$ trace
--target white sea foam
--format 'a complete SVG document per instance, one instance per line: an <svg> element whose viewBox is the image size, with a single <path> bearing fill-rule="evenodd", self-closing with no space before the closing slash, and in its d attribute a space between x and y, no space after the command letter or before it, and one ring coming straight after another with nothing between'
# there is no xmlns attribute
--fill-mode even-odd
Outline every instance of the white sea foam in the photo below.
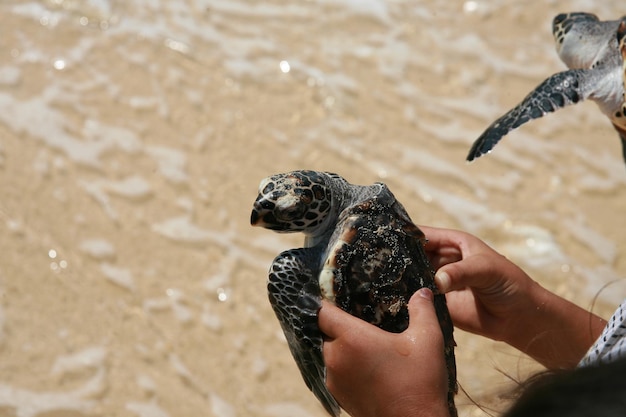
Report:
<svg viewBox="0 0 626 417"><path fill-rule="evenodd" d="M0 347L3 343L5 338L5 319L6 321L4 307L0 304ZM0 289L0 293L2 291L1 287Z"/></svg>
<svg viewBox="0 0 626 417"><path fill-rule="evenodd" d="M211 237L211 233L194 224L189 216L182 216L180 217L175 217L153 225L152 230L172 240L184 243L207 243Z"/></svg>
<svg viewBox="0 0 626 417"><path fill-rule="evenodd" d="M58 357L52 367L51 371L53 375L63 376L74 372L81 371L86 368L95 369L102 368L107 357L107 349L102 346L92 346L94 347L86 348L73 354Z"/></svg>
<svg viewBox="0 0 626 417"><path fill-rule="evenodd" d="M223 327L223 323L221 317L216 313L212 311L212 308L205 304L203 307L203 311L201 316L201 320L202 324L212 331L220 331Z"/></svg>
<svg viewBox="0 0 626 417"><path fill-rule="evenodd" d="M99 181L94 182L92 181L80 180L79 184L86 192L89 195L98 203L110 219L116 222L119 220L118 213L113 206L109 197L102 185L103 183Z"/></svg>
<svg viewBox="0 0 626 417"><path fill-rule="evenodd" d="M117 195L133 200L143 200L152 195L152 187L146 180L139 176L135 175L135 176L128 177L120 181L108 181L103 183L105 189Z"/></svg>
<svg viewBox="0 0 626 417"><path fill-rule="evenodd" d="M389 21L388 7L386 2L382 0L317 0L317 3L328 5L346 10L349 16L357 16L366 17L386 23Z"/></svg>
<svg viewBox="0 0 626 417"><path fill-rule="evenodd" d="M209 397L210 399L210 404L212 413L216 416L225 417L234 417L237 415L233 406L217 394L212 392Z"/></svg>
<svg viewBox="0 0 626 417"><path fill-rule="evenodd" d="M506 213L491 210L483 204L475 202L466 198L460 196L455 193L424 185L414 185L413 187L420 196L426 201L434 203L458 222L461 229L476 233L484 228L489 229L495 228L502 224L507 218Z"/></svg>
<svg viewBox="0 0 626 417"><path fill-rule="evenodd" d="M130 402L126 404L126 409L130 411L139 417L168 417L171 415L168 413L153 400L149 402Z"/></svg>
<svg viewBox="0 0 626 417"><path fill-rule="evenodd" d="M168 180L174 183L179 184L184 183L188 180L188 176L185 170L187 159L185 153L180 150L170 147L156 146L146 147L146 152L157 162L160 173Z"/></svg>
<svg viewBox="0 0 626 417"><path fill-rule="evenodd" d="M591 228L581 219L564 219L564 225L574 238L586 246L608 265L612 265L615 260L617 255L617 249L614 243Z"/></svg>
<svg viewBox="0 0 626 417"><path fill-rule="evenodd" d="M182 324L191 322L194 318L194 314L191 308L187 306L185 297L181 290L173 288L168 288L166 291L166 297L156 298L149 298L144 300L143 307L146 312L159 311L164 311L169 310L173 313L175 318Z"/></svg>
<svg viewBox="0 0 626 417"><path fill-rule="evenodd" d="M313 417L313 414L310 413L300 405L296 403L284 402L277 402L266 406L263 408L262 413L269 417L290 417L294 416L305 417Z"/></svg>
<svg viewBox="0 0 626 417"><path fill-rule="evenodd" d="M19 67L11 66L4 66L0 68L0 85L16 85L21 79L21 71Z"/></svg>
<svg viewBox="0 0 626 417"><path fill-rule="evenodd" d="M105 374L104 370L99 370L94 376L76 389L62 392L58 391L40 392L17 388L4 384L0 384L0 407L7 407L15 410L16 417L35 417L42 414L74 411L83 413L87 413L94 408L96 402L93 398L102 394L105 388Z"/></svg>
<svg viewBox="0 0 626 417"><path fill-rule="evenodd" d="M399 149L396 145L395 147L400 155L401 154L403 159L415 164L420 170L424 170L437 175L442 178L446 178L463 184L476 193L477 198L483 199L486 197L484 190L476 186L473 180L468 178L465 172L462 168L434 155L426 150L422 149L418 150L413 148L407 149Z"/></svg>
<svg viewBox="0 0 626 417"><path fill-rule="evenodd" d="M110 260L115 258L116 252L114 246L108 240L102 239L88 239L81 242L79 246L81 251L87 254L95 259L104 260Z"/></svg>
<svg viewBox="0 0 626 417"><path fill-rule="evenodd" d="M43 97L20 101L5 93L0 93L0 120L16 132L22 132L43 142L54 149L62 151L74 161L96 167L100 165L99 158L104 151L110 148L110 144L105 141L96 143L87 143L67 132L71 130L63 113L50 107L45 97L59 94L53 86L44 91Z"/></svg>
<svg viewBox="0 0 626 417"><path fill-rule="evenodd" d="M185 298L181 290L169 288L166 293L171 302L172 309L175 316L181 323L186 323L190 322L193 318L193 314L190 308L185 305Z"/></svg>
<svg viewBox="0 0 626 417"><path fill-rule="evenodd" d="M104 275L108 280L114 284L119 286L127 290L132 291L135 289L135 286L133 274L129 269L121 267L111 264L107 262L103 262L101 265L101 270Z"/></svg>
<svg viewBox="0 0 626 417"><path fill-rule="evenodd" d="M136 381L137 385L141 387L144 391L146 393L149 395L154 395L157 389L157 386L154 380L150 377L146 375L138 375Z"/></svg>
<svg viewBox="0 0 626 417"><path fill-rule="evenodd" d="M570 260L563 252L553 235L550 231L539 226L524 224L506 224L505 226L510 238L508 243L501 245L500 250L504 253L516 259L524 259L525 263L532 267L539 268L544 268L550 265L568 264Z"/></svg>

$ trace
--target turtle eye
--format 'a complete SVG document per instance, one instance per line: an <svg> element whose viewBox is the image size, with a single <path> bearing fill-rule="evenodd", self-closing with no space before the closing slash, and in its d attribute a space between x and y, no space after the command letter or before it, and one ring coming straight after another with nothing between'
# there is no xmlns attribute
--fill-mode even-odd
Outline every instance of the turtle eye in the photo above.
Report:
<svg viewBox="0 0 626 417"><path fill-rule="evenodd" d="M261 180L259 186L258 185L258 190L259 194L264 195L268 194L275 189L275 182L272 177L268 177Z"/></svg>
<svg viewBox="0 0 626 417"><path fill-rule="evenodd" d="M306 205L301 202L288 207L283 208L276 213L276 217L281 220L286 221L291 221L298 220L302 219L306 211Z"/></svg>
<svg viewBox="0 0 626 417"><path fill-rule="evenodd" d="M564 13L561 13L554 17L553 22L553 26L559 25L560 24L566 19L568 15Z"/></svg>

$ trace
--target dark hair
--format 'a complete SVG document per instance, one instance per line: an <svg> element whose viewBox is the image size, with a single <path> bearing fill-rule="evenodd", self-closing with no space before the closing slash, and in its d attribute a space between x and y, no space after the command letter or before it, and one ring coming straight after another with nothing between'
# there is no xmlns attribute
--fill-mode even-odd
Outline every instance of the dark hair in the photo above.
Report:
<svg viewBox="0 0 626 417"><path fill-rule="evenodd" d="M503 417L558 417L562 416L573 417L601 417L626 416L626 357L611 363L592 365L571 370L558 371L533 377L524 386L524 391L512 407L505 413Z"/></svg>

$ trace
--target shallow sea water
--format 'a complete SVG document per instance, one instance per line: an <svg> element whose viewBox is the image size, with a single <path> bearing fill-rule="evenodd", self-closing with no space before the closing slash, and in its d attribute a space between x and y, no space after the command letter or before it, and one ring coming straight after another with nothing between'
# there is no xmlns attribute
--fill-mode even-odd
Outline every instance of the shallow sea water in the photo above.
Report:
<svg viewBox="0 0 626 417"><path fill-rule="evenodd" d="M164 417L169 416L325 416L324 412L303 384L265 296L266 269L279 251L301 245L302 237L249 228L250 209L260 180L271 173L304 168L335 171L355 183L386 182L418 224L464 229L482 237L547 287L582 306L591 308L606 318L623 298L626 242L621 215L626 209L626 174L617 134L593 103L583 103L527 125L506 137L491 154L469 165L464 160L470 145L485 127L549 75L565 68L554 52L550 27L553 16L562 11L586 10L610 20L625 14L618 1L464 1L305 0L301 1L180 0L176 1L53 0L47 1L4 0L0 5L0 318L0 415L9 417L108 416ZM478 403L499 411L506 404L495 395L506 390L510 381L499 370L521 378L538 367L508 347L457 331L459 382ZM461 393L458 402L461 416L487 415Z"/></svg>

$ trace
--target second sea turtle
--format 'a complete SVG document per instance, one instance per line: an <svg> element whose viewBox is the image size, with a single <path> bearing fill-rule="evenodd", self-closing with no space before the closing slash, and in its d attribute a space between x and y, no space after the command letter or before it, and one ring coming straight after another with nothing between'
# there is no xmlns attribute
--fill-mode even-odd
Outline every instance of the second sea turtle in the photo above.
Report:
<svg viewBox="0 0 626 417"><path fill-rule="evenodd" d="M626 161L626 114L625 91L626 75L625 71L626 41L626 16L618 20L600 21L595 14L579 12L558 14L553 20L553 32L559 56L569 69L550 76L524 98L522 102L495 121L485 131L473 144L467 158L468 162L491 151L500 139L512 130L533 119L542 117L563 107L589 99L595 101L603 112L610 120L621 138L623 156Z"/></svg>

